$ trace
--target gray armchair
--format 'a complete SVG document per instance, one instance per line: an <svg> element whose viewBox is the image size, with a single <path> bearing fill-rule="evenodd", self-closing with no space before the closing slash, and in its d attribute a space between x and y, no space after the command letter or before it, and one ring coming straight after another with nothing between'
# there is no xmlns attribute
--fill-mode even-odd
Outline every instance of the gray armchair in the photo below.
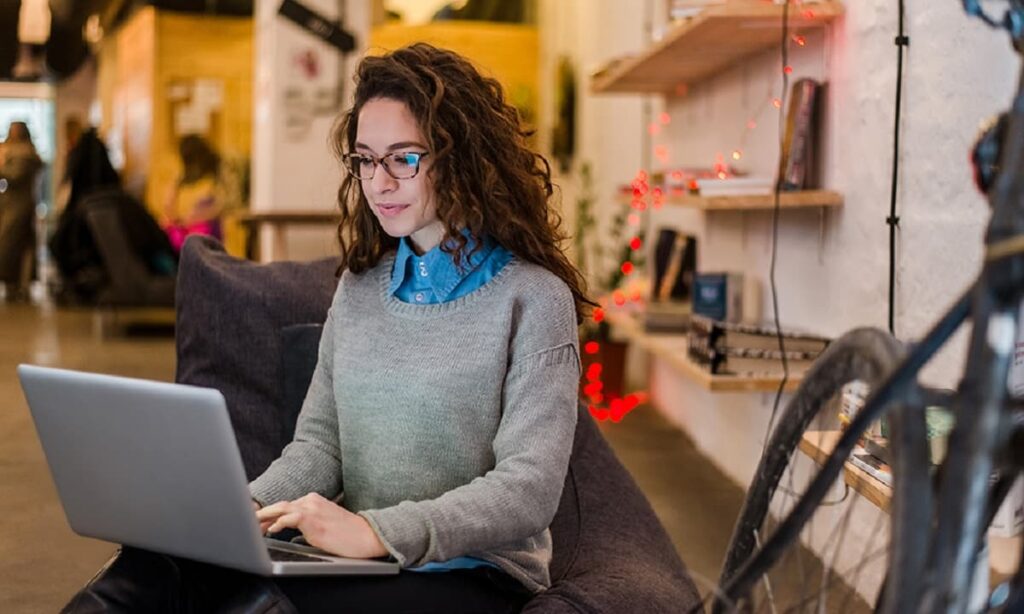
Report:
<svg viewBox="0 0 1024 614"><path fill-rule="evenodd" d="M189 237L182 250L177 287L177 382L218 388L226 398L247 473L251 479L260 474L290 440L297 415L315 364L320 331L336 285L336 262L330 259L307 263L284 262L260 265L228 256L217 242L205 237ZM572 455L561 502L552 526L554 553L551 569L553 587L529 601L523 612L679 613L700 610L699 595L668 536L641 491L613 453L586 410L581 406Z"/></svg>

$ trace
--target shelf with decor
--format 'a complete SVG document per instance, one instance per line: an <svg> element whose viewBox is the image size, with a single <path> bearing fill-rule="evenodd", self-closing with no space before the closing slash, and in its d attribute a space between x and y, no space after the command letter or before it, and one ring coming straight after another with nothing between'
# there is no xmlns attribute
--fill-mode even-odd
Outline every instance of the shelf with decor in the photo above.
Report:
<svg viewBox="0 0 1024 614"><path fill-rule="evenodd" d="M1024 540L1023 536L1002 537L991 535L988 538L989 549L990 583L993 587L1010 577L1017 568ZM844 468L844 481L853 490L885 512L890 510L892 495L891 487L847 461ZM800 451L809 457L818 465L823 464L833 450L841 435L841 431L805 431L799 446Z"/></svg>
<svg viewBox="0 0 1024 614"><path fill-rule="evenodd" d="M604 311L605 320L616 330L637 346L666 361L676 372L713 392L776 392L781 382L781 378L769 376L745 376L712 374L692 361L687 355L687 339L685 334L672 334L648 333L633 314L624 310L609 308ZM787 381L785 391L795 391L802 381L800 377L792 376Z"/></svg>
<svg viewBox="0 0 1024 614"><path fill-rule="evenodd" d="M884 511L889 511L892 494L891 487L868 473L848 462L844 469L844 481L849 487L863 496ZM799 450L812 459L817 464L823 464L833 450L841 435L841 431L805 431L799 446Z"/></svg>
<svg viewBox="0 0 1024 614"><path fill-rule="evenodd" d="M664 204L708 211L744 211L773 210L775 205L774 194L753 195L703 196L679 192L670 192L663 197ZM780 209L839 207L843 205L843 195L837 192L826 190L804 190L806 191L781 192L779 200ZM631 201L631 195L625 194L619 197L620 203L627 204Z"/></svg>
<svg viewBox="0 0 1024 614"><path fill-rule="evenodd" d="M752 55L778 44L782 29L783 6L754 0L736 0L710 7L671 30L659 41L639 55L625 58L592 76L591 88L594 93L670 93L680 85L692 85ZM794 34L825 24L843 13L842 2L826 1L790 7L789 30Z"/></svg>

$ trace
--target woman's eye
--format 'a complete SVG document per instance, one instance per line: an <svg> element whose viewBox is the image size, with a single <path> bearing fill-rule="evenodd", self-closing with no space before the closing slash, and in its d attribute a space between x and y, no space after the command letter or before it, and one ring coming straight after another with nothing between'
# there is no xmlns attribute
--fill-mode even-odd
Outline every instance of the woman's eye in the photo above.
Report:
<svg viewBox="0 0 1024 614"><path fill-rule="evenodd" d="M418 162L419 154L410 153L406 154L396 154L393 161L400 165L407 166L413 166Z"/></svg>
<svg viewBox="0 0 1024 614"><path fill-rule="evenodd" d="M361 168L367 169L373 167L374 165L373 159L368 157L358 157L358 163Z"/></svg>

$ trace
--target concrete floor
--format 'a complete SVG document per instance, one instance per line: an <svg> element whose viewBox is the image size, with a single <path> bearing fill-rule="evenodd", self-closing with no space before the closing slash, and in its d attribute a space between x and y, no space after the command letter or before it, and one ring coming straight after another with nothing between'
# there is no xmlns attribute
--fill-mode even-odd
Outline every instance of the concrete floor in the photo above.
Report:
<svg viewBox="0 0 1024 614"><path fill-rule="evenodd" d="M67 310L0 303L0 501L5 502L5 519L0 530L0 612L20 613L57 612L78 587L89 580L115 549L114 545L76 536L67 526L15 373L16 365L23 362L170 381L174 376L174 346L172 337L103 338L96 333L92 311Z"/></svg>
<svg viewBox="0 0 1024 614"><path fill-rule="evenodd" d="M87 582L114 550L114 545L73 535L66 523L15 374L15 365L24 362L170 381L174 374L174 345L172 336L101 336L92 311L0 304L0 499L6 503L6 519L0 532L0 612L56 612L77 589ZM702 594L707 592L718 571L744 493L698 453L687 437L664 420L653 408L646 406L633 411L622 423L602 425L602 430L650 500L694 576Z"/></svg>

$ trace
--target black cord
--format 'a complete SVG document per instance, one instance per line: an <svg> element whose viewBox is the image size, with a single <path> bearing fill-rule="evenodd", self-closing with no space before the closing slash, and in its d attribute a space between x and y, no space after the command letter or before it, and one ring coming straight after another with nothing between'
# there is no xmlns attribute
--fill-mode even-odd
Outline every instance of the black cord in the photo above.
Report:
<svg viewBox="0 0 1024 614"><path fill-rule="evenodd" d="M894 41L897 48L897 76L896 89L891 188L889 215L886 219L886 223L889 227L889 284L888 307L888 327L891 334L895 335L894 321L896 274L896 233L900 219L896 213L899 160L899 146L902 88L903 80L903 62L905 50L909 43L909 37L905 36L904 23L904 0L898 0L898 34Z"/></svg>
<svg viewBox="0 0 1024 614"><path fill-rule="evenodd" d="M771 436L782 395L789 378L789 367L780 323L778 297L775 276L777 255L779 219L781 210L781 192L783 177L782 161L785 148L785 114L788 86L788 78L789 0L785 1L783 8L781 50L782 68L782 88L779 107L779 140L780 164L774 190L774 201L772 223L772 236L770 269L769 276L775 329L783 367L783 375L775 396L762 450L762 456Z"/></svg>

